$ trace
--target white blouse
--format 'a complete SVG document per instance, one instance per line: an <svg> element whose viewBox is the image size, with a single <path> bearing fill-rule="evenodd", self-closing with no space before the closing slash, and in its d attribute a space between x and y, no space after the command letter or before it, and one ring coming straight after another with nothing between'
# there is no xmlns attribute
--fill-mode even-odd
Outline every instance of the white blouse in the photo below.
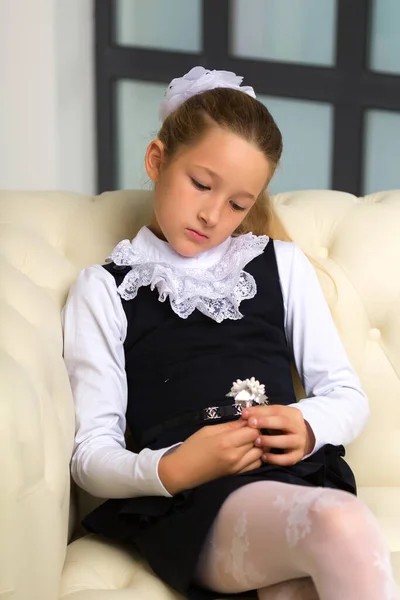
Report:
<svg viewBox="0 0 400 600"><path fill-rule="evenodd" d="M137 454L126 449L125 441L127 396L127 384L123 343L127 333L127 320L113 276L100 265L94 265L83 270L72 287L63 314L64 338L64 356L74 397L76 420L76 435L71 467L72 476L78 485L96 497L119 498L153 495L171 496L158 477L158 464L162 456L178 445L158 450L143 449ZM334 445L348 444L360 434L369 416L368 401L344 350L313 267L300 249L293 243L274 241L284 305L286 337L307 397L292 405L301 411L313 430L316 441L312 454L328 442ZM231 238L216 248L192 258L184 258L175 253L170 246L153 235L147 228L143 228L132 244L152 264L165 265L177 274L191 266L198 274L202 270L207 273L229 256L229 249L235 238Z"/></svg>

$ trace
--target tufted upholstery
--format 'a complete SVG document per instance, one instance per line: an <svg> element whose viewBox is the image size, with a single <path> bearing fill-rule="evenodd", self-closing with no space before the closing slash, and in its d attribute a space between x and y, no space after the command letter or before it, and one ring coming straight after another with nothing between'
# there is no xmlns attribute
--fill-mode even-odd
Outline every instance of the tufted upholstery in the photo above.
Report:
<svg viewBox="0 0 400 600"><path fill-rule="evenodd" d="M95 198L66 193L0 192L0 293L0 388L0 600L7 600L129 600L176 600L177 596L163 585L137 557L127 550L92 536L78 538L66 548L79 517L95 502L74 488L70 497L69 464L73 444L74 422L72 398L62 358L62 340L60 315L69 287L80 269L87 265L103 261L112 247L122 238L131 237L147 219L151 209L149 192L109 192ZM397 577L400 583L400 370L400 191L380 193L360 199L345 193L321 191L282 194L273 198L276 208L291 236L310 256L318 260L332 276L337 286L337 300L331 279L319 273L343 341L371 402L372 417L366 431L348 450L348 458L358 477L360 493L377 516L390 546Z"/></svg>

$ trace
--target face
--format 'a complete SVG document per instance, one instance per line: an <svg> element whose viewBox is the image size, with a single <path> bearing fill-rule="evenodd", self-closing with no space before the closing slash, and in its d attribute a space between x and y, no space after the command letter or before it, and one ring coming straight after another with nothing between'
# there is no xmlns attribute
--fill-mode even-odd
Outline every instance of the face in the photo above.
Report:
<svg viewBox="0 0 400 600"><path fill-rule="evenodd" d="M163 145L158 139L149 144L146 155L146 171L155 184L154 199L154 215L150 227L157 236L169 242L176 252L188 258L218 246L236 230L251 208L269 180L270 166L264 155L259 149L236 135L216 126L208 131L198 143L179 151L167 164L163 163Z"/></svg>

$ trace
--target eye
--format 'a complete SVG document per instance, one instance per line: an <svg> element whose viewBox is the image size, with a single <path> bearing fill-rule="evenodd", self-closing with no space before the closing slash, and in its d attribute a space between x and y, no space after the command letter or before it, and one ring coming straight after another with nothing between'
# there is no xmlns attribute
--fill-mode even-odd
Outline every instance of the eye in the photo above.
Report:
<svg viewBox="0 0 400 600"><path fill-rule="evenodd" d="M244 211L247 209L244 207L239 205L234 202L230 201L232 202L230 203L233 210L238 211Z"/></svg>
<svg viewBox="0 0 400 600"><path fill-rule="evenodd" d="M201 191L210 191L211 188L202 184L193 178L190 178L194 187Z"/></svg>

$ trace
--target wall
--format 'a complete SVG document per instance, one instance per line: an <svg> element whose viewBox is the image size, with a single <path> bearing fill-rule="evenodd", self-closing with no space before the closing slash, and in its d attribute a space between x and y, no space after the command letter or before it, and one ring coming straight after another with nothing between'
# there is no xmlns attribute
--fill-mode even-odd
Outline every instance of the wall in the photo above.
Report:
<svg viewBox="0 0 400 600"><path fill-rule="evenodd" d="M95 119L94 96L94 35L93 0L1 0L0 5L0 188L30 190L55 189L76 191L91 194L95 189Z"/></svg>

